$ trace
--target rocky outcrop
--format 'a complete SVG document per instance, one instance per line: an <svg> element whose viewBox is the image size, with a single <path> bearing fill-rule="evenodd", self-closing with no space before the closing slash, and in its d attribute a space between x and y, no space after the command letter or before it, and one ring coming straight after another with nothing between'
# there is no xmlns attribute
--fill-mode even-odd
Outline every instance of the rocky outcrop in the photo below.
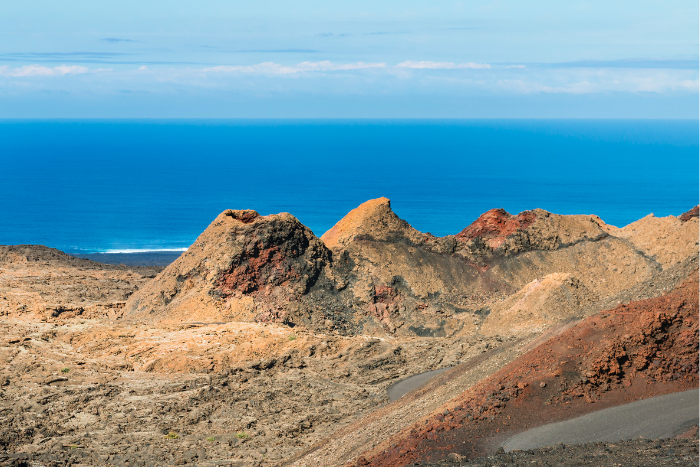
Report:
<svg viewBox="0 0 700 467"><path fill-rule="evenodd" d="M678 217L680 221L685 222L693 218L698 218L700 214L700 209L699 211L700 206L696 206L684 213Z"/></svg>
<svg viewBox="0 0 700 467"><path fill-rule="evenodd" d="M585 241L598 241L609 235L600 228L593 216L570 216L556 215L540 209L524 212L514 216L501 209L495 209L484 214L468 227L454 237L458 242L456 251L470 260L482 264L488 264L500 258L512 256L528 251L551 251L572 246Z"/></svg>
<svg viewBox="0 0 700 467"><path fill-rule="evenodd" d="M317 281L330 261L330 252L318 238L290 214L262 216L251 210L234 211L228 210L218 216L188 250L127 302L126 313L130 318L171 322L212 321L272 321L311 326L326 319L319 317L320 310L304 306L301 299Z"/></svg>
<svg viewBox="0 0 700 467"><path fill-rule="evenodd" d="M321 239L328 248L338 250L346 247L356 240L367 240L388 242L397 241L405 241L417 244L421 244L432 236L428 234L423 234L412 227L405 221L401 219L392 211L389 198L378 198L364 203L351 211L322 236Z"/></svg>
<svg viewBox="0 0 700 467"><path fill-rule="evenodd" d="M507 237L518 231L524 230L532 224L537 218L535 212L531 211L526 211L514 216L505 211L503 208L489 210L483 214L475 221L461 232L454 237L461 241L468 241L477 238L481 238L488 247L494 249L504 243Z"/></svg>

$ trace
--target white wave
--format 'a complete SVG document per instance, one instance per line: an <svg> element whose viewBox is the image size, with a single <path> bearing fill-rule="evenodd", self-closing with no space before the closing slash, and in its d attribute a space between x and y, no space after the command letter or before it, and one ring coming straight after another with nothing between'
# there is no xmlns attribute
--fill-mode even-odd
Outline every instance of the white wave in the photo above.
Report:
<svg viewBox="0 0 700 467"><path fill-rule="evenodd" d="M98 253L113 254L122 254L145 253L173 252L184 252L189 248L167 248L163 249L109 249Z"/></svg>

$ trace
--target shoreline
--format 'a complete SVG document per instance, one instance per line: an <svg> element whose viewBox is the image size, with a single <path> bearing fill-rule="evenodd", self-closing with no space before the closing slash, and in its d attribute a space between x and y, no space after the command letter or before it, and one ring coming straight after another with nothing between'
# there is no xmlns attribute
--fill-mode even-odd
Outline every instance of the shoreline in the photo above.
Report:
<svg viewBox="0 0 700 467"><path fill-rule="evenodd" d="M185 251L143 251L145 252L115 253L65 253L74 257L86 259L105 264L114 265L137 266L158 266L163 267L167 266L176 260Z"/></svg>

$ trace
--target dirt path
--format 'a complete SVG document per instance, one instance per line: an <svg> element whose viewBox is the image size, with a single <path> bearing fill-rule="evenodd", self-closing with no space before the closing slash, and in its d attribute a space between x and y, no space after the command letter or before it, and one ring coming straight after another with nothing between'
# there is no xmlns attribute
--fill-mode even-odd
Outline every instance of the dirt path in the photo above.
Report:
<svg viewBox="0 0 700 467"><path fill-rule="evenodd" d="M698 389L660 396L601 410L566 421L549 424L525 431L508 439L504 446L505 451L534 449L559 443L572 444L595 442L611 442L642 437L648 439L670 438L686 431L691 427L698 424Z"/></svg>
<svg viewBox="0 0 700 467"><path fill-rule="evenodd" d="M443 369L434 370L418 374L405 379L391 386L386 390L390 401L392 402L400 398L411 391L420 387L429 382L432 378L449 369L450 368L441 368Z"/></svg>

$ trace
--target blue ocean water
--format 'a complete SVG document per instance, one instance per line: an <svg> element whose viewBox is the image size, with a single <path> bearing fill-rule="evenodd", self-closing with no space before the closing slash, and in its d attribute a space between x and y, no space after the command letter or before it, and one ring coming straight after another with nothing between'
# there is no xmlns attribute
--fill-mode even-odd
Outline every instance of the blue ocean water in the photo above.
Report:
<svg viewBox="0 0 700 467"><path fill-rule="evenodd" d="M537 207L561 214L595 213L611 224L622 226L652 212L658 216L677 215L698 204L698 121L663 120L115 120L1 120L0 125L0 244L42 244L73 252L174 249L187 248L221 210L251 208L263 214L290 211L319 236L358 204L383 195L391 199L395 212L419 230L439 235L457 233L488 209L502 207L512 213Z"/></svg>

